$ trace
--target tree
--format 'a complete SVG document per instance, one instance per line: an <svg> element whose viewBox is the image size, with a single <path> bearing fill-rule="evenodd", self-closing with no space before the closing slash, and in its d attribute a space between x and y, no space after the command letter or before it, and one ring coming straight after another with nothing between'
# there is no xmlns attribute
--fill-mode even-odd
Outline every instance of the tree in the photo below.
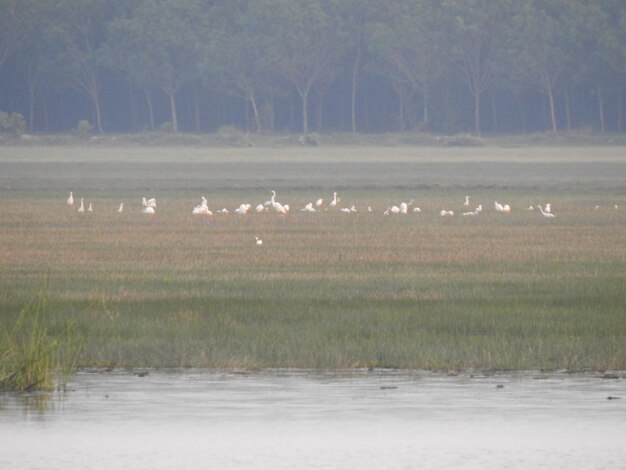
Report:
<svg viewBox="0 0 626 470"><path fill-rule="evenodd" d="M62 45L62 53L56 58L56 62L62 65L71 84L91 100L94 107L97 131L103 134L103 129L101 105L101 88L100 75L103 67L101 55L101 47L106 38L106 22L120 11L122 5L121 1L93 0L63 0L52 5L48 5L49 10L46 16L49 18L48 32L52 38L57 40Z"/></svg>
<svg viewBox="0 0 626 470"><path fill-rule="evenodd" d="M111 24L107 52L108 60L127 73L130 80L148 93L152 85L159 88L169 97L172 129L175 133L179 130L176 99L177 94L183 86L191 82L199 76L198 66L201 44L201 32L204 28L205 17L199 0L142 0L139 6L133 12L131 17L119 17Z"/></svg>
<svg viewBox="0 0 626 470"><path fill-rule="evenodd" d="M501 45L503 25L510 18L512 11L512 0L444 0L443 6L449 14L453 15L454 21L453 35L455 43L454 51L464 75L467 86L474 100L474 129L477 134L481 134L481 97L490 86L494 71L494 58L497 48Z"/></svg>
<svg viewBox="0 0 626 470"><path fill-rule="evenodd" d="M259 41L256 29L258 25L254 9L250 9L250 1L239 1L225 0L217 4L210 14L210 26L205 33L202 49L200 64L203 82L208 85L217 83L220 88L226 92L242 98L250 105L253 115L253 131L262 131L261 110L260 98L271 91L272 71L264 51L263 42Z"/></svg>
<svg viewBox="0 0 626 470"><path fill-rule="evenodd" d="M621 0L605 0L601 4L604 14L604 21L597 35L599 38L600 44L599 48L602 59L622 78L621 83L617 88L617 128L620 132L623 128L624 97L624 80L626 77L626 10Z"/></svg>
<svg viewBox="0 0 626 470"><path fill-rule="evenodd" d="M302 101L302 132L308 134L308 98L313 85L331 70L340 55L340 34L338 18L328 14L329 4L327 0L314 0L303 2L296 0L267 0L254 3L255 11L253 15L256 20L256 30L266 52L265 56L276 70L294 85Z"/></svg>
<svg viewBox="0 0 626 470"><path fill-rule="evenodd" d="M0 69L11 55L22 45L25 38L32 32L30 27L32 20L35 16L35 3L30 0L0 0Z"/></svg>
<svg viewBox="0 0 626 470"><path fill-rule="evenodd" d="M350 105L351 130L354 134L357 130L357 91L360 75L368 59L368 46L372 25L378 11L376 7L378 3L374 0L336 0L333 6L333 11L341 20L341 26L344 36L344 44L345 70L349 73L351 88Z"/></svg>
<svg viewBox="0 0 626 470"><path fill-rule="evenodd" d="M552 0L548 2L537 0L526 2L522 11L514 18L514 32L517 39L510 53L516 57L517 71L525 76L528 82L536 87L547 96L552 131L556 133L558 129L555 98L558 91L564 88L567 77L573 76L576 70L577 54L576 44L582 41L574 35L580 35L585 21L583 10L576 9L576 2L568 0Z"/></svg>
<svg viewBox="0 0 626 470"><path fill-rule="evenodd" d="M429 127L429 107L431 90L450 64L451 58L450 42L447 37L451 27L437 1L429 0L413 0L409 2L398 0L385 4L386 17L379 23L373 36L374 44L372 48L376 49L386 74L392 75L394 83L408 85L411 89L420 91L422 98L422 122L424 127Z"/></svg>

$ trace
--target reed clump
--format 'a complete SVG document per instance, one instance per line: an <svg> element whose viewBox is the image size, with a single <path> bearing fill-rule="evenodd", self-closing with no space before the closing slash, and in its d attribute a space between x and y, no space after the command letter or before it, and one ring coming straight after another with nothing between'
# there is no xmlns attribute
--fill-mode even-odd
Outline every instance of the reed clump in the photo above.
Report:
<svg viewBox="0 0 626 470"><path fill-rule="evenodd" d="M81 346L81 342L77 337L71 325L67 324L62 330L60 336L55 336L50 333L44 322L47 301L45 294L41 293L33 300L22 307L12 327L3 331L0 340L0 390L25 392L38 391L65 390L68 382L75 368Z"/></svg>

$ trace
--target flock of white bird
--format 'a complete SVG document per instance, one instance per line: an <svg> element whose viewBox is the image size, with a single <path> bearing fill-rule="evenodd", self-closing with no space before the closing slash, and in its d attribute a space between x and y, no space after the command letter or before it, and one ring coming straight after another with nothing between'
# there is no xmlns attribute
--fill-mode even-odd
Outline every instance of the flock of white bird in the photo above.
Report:
<svg viewBox="0 0 626 470"><path fill-rule="evenodd" d="M326 206L322 197L313 202L309 202L299 211L307 213L313 213L335 209L342 213L356 213L357 209L354 205L339 208L340 199L335 191L332 199ZM257 213L274 212L281 215L287 215L290 210L290 206L276 200L276 192L272 189L270 199L255 206L254 211ZM406 215L410 213L422 213L421 207L412 207L416 201L412 199L408 202L401 202L397 205L388 206L383 212L384 216L397 214ZM145 214L156 214L157 202L155 198L142 197L141 212ZM202 196L200 203L192 209L192 215L205 215L212 216L213 212L209 209L207 197ZM473 210L469 210L470 206L470 196L466 196L463 205L465 211L460 214L464 216L477 216L484 210L482 204L478 204ZM546 203L543 207L539 205L535 207L531 205L526 210L531 211L537 209L544 217L549 218L555 217L551 210L551 203ZM253 205L249 203L242 203L232 212L239 215L245 215L252 210ZM494 211L506 214L511 212L510 204L503 204L494 200ZM89 202L86 210L84 198L80 198L78 212L93 212L93 204ZM443 217L450 217L455 216L455 211L448 209L442 209L439 214ZM70 192L67 202L69 206L74 206L74 199L73 192ZM230 212L226 207L216 210L216 214L229 214ZM122 201L116 211L121 214L124 210L124 204ZM367 206L367 212L373 212L371 206ZM595 209L600 208L596 205Z"/></svg>
<svg viewBox="0 0 626 470"><path fill-rule="evenodd" d="M309 202L299 211L307 213L313 213L332 210L348 214L358 212L354 205L342 207L338 206L341 200L335 191L333 197L328 204L324 204L324 199L320 198L314 201ZM255 206L253 211L260 213L273 212L283 216L287 215L290 210L290 205L276 201L276 191L272 190L270 199ZM383 215L406 215L410 213L422 213L421 207L413 207L415 202L413 198L408 202L401 202L397 205L389 206L383 211ZM461 216L478 216L483 210L483 204L479 204L471 211L470 196L465 196ZM157 202L155 198L142 197L141 214L156 214ZM535 206L531 205L526 208L527 212L537 210L544 218L554 218L550 202L543 205L539 204ZM213 212L209 208L207 199L202 195L200 203L192 209L192 215L203 215L212 216ZM494 201L493 206L496 213L508 214L512 211L510 205ZM253 205L249 203L242 203L232 212L242 216L252 211ZM80 198L78 212L93 212L93 204L89 202L86 210L84 198ZM438 213L442 217L455 217L454 210L444 208ZM69 206L74 206L74 199L73 192L70 192L67 202ZM216 214L228 214L231 212L226 208L217 209ZM116 211L121 214L124 210L124 204L122 201ZM262 245L263 241L256 237L256 245ZM365 210L369 213L373 212L370 205ZM613 209L619 209L616 204ZM599 210L599 205L593 208Z"/></svg>

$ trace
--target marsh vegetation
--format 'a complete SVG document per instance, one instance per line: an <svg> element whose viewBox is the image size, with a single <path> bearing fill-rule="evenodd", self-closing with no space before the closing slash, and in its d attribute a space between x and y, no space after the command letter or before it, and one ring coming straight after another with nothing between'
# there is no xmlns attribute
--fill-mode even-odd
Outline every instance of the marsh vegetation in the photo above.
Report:
<svg viewBox="0 0 626 470"><path fill-rule="evenodd" d="M48 279L46 310L37 319L52 338L61 338L69 323L84 344L77 361L78 366L251 368L282 367L322 368L389 367L440 369L626 369L626 194L626 164L622 148L439 149L350 147L281 149L123 148L4 148L0 148L0 314L3 325L13 325L22 309ZM192 216L190 211L203 194L212 210L266 201L272 188L293 208L286 218L275 214ZM348 214L330 210L309 215L298 210L320 196L328 200L339 190L343 206L355 205L358 213ZM385 207L414 198L423 213L383 217ZM93 204L94 213L79 214L65 203L69 191ZM461 217L465 195L486 208L478 217ZM159 204L154 216L141 215L141 196L155 196ZM548 220L526 206L550 202L557 217ZM511 204L512 212L505 215L492 211L494 199ZM456 217L439 217L442 208L456 210ZM124 213L116 213L120 202L125 202Z"/></svg>

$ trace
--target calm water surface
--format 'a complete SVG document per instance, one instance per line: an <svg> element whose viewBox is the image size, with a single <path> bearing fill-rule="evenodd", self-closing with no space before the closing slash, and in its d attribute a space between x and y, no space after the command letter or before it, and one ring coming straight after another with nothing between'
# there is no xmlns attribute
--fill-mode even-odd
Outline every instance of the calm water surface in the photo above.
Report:
<svg viewBox="0 0 626 470"><path fill-rule="evenodd" d="M298 469L307 468L340 469L626 469L626 380L583 376L526 374L451 377L439 374L386 372L321 373L277 371L249 374L151 371L145 378L129 373L80 373L75 376L68 393L55 397L0 395L0 469Z"/></svg>

